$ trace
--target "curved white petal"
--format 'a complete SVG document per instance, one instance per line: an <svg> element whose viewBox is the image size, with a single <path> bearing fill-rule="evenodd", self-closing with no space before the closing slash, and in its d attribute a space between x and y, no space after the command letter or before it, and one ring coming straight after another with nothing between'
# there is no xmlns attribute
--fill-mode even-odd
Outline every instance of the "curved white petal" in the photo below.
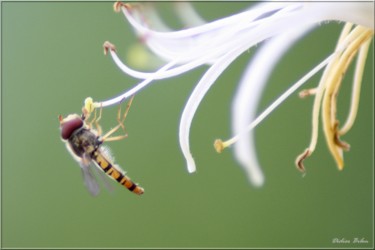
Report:
<svg viewBox="0 0 375 250"><path fill-rule="evenodd" d="M268 13L274 12L291 5L290 3L273 3L271 4L262 4L255 7L249 10L232 15L222 18L216 20L196 27L170 32L162 32L153 30L146 26L143 18L134 18L135 10L130 11L126 8L122 8L124 14L127 19L134 29L138 34L146 34L154 38L163 39L170 40L168 39L178 40L186 43L186 39L193 39L201 35L208 37L214 32L218 32L222 31L223 26L228 29L239 23L250 23L260 17ZM295 5L301 6L303 4L297 3L292 4Z"/></svg>
<svg viewBox="0 0 375 250"><path fill-rule="evenodd" d="M184 24L185 26L189 27L193 27L202 25L206 23L206 21L199 15L190 2L186 2L179 1L175 2L175 8L178 16Z"/></svg>
<svg viewBox="0 0 375 250"><path fill-rule="evenodd" d="M191 124L196 111L200 103L204 97L207 92L215 81L230 64L249 47L244 45L229 52L224 56L220 58L217 62L210 67L201 79L194 89L188 100L182 113L179 129L179 140L181 149L185 158L187 162L187 167L189 172L191 173L196 171L196 166L190 150L189 141L189 136Z"/></svg>
<svg viewBox="0 0 375 250"><path fill-rule="evenodd" d="M146 44L153 52L166 60L172 60L177 56L185 55L189 57L193 54L198 56L207 50L218 45L226 43L243 34L256 35L256 32L252 32L254 27L259 26L271 21L275 27L279 26L280 33L289 28L293 28L301 23L317 23L323 21L335 20L342 21L348 21L373 28L374 16L374 7L373 3L359 2L326 2L292 2L287 3L275 2L270 2L261 4L243 12L223 18L192 28L169 32L163 32L152 30L147 26L141 13L135 9L129 8L123 8L123 13L136 32L143 37ZM280 27L279 20L273 17L279 15L284 12L282 18L288 21Z"/></svg>
<svg viewBox="0 0 375 250"><path fill-rule="evenodd" d="M273 69L281 56L304 34L308 31L307 27L291 32L285 33L274 38L261 47L247 67L239 85L233 100L232 111L232 126L234 134L240 134L255 118L258 105L262 92ZM249 132L249 137L241 136L234 146L234 152L236 157L246 172L251 183L255 186L261 186L264 182L264 177L258 162L255 151L253 130Z"/></svg>
<svg viewBox="0 0 375 250"><path fill-rule="evenodd" d="M280 33L284 29L289 30L293 29L287 25L300 19L300 15L293 13L289 13L297 10L299 6L292 5L284 8L275 13L266 20L262 20L262 25L254 26L252 29L250 34L244 33L234 37L228 38L226 42L217 46L214 46L200 53L196 53L196 55L184 57L178 57L171 61L155 73L153 73L147 78L136 86L122 95L101 103L102 107L110 106L134 94L145 87L153 80L163 78L168 76L176 75L185 71L189 68L194 68L210 60L213 60L214 64L222 64L228 66L228 62L224 61L224 63L222 58L230 54L226 51L241 51L241 53L247 49L264 40ZM299 22L294 29L298 27L305 26L306 22ZM185 64L180 67L174 67L178 64L180 64L185 60ZM111 51L111 56L115 55L115 51ZM116 63L120 63L120 60L116 61ZM236 26L237 31L240 28ZM310 18L307 23L311 22Z"/></svg>
<svg viewBox="0 0 375 250"><path fill-rule="evenodd" d="M100 102L99 106L104 107L110 106L119 103L124 100L128 98L147 86L156 78L158 78L158 75L169 69L175 65L175 62L172 61L167 64L154 73L137 85L124 93L118 96L102 102Z"/></svg>
<svg viewBox="0 0 375 250"><path fill-rule="evenodd" d="M134 16L134 11L129 11L125 8L122 9L126 17L137 33L143 37L145 43L153 52L166 60L173 60L174 58L183 56L186 57L199 56L218 46L224 46L240 36L246 35L250 35L251 29L264 23L264 20L273 20L275 12L277 17L283 12L286 17L288 13L292 13L302 8L302 3L274 3L269 5L265 4L244 12L210 22L206 24L192 28L171 32L161 32L153 30L147 27L142 20L137 20Z"/></svg>

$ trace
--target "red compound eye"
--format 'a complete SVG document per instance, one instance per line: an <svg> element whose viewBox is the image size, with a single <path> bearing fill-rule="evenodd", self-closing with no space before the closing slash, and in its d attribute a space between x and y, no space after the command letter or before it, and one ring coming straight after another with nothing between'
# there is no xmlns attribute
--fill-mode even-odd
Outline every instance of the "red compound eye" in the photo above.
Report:
<svg viewBox="0 0 375 250"><path fill-rule="evenodd" d="M64 120L62 121L60 126L61 132L61 137L65 140L67 140L72 135L74 131L82 127L83 125L83 120L77 115L70 119L69 120L69 116Z"/></svg>

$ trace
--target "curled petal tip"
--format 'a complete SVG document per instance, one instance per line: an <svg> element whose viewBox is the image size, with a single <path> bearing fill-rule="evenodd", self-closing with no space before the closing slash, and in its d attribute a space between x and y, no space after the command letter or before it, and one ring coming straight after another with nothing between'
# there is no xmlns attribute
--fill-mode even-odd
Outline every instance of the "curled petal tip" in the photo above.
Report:
<svg viewBox="0 0 375 250"><path fill-rule="evenodd" d="M189 173L193 173L196 172L196 166L194 161L188 161L187 164L187 168Z"/></svg>
<svg viewBox="0 0 375 250"><path fill-rule="evenodd" d="M262 187L265 181L263 173L258 169L257 170L253 169L253 171L248 171L248 178L250 182L251 182L254 187Z"/></svg>

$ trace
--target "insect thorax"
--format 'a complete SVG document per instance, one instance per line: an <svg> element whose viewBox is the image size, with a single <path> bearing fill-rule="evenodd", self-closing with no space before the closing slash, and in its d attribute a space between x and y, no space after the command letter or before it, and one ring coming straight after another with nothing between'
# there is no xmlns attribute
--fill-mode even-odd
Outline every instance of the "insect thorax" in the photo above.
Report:
<svg viewBox="0 0 375 250"><path fill-rule="evenodd" d="M81 128L77 130L76 130L68 140L69 144L70 144L72 149L77 156L82 157L84 153L85 154L89 156L91 156L97 149L100 146L101 142L96 134L85 128Z"/></svg>

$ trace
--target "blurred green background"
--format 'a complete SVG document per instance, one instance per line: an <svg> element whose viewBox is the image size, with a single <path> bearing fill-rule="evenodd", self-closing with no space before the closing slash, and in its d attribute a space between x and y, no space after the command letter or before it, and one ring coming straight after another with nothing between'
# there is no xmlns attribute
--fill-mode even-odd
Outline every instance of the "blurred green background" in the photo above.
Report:
<svg viewBox="0 0 375 250"><path fill-rule="evenodd" d="M139 81L121 73L108 56L103 56L102 45L107 39L115 44L123 59L138 40L122 15L114 13L110 2L75 3L71 2L2 2L2 122L1 211L2 247L214 247L373 247L373 85L373 56L369 56L366 67L358 116L354 127L343 139L351 144L351 151L345 154L345 169L338 171L321 132L316 153L306 161L307 175L303 178L294 165L294 160L307 146L310 141L312 98L301 100L296 94L291 97L256 129L256 141L258 156L266 178L263 188L255 188L250 185L229 148L220 155L214 151L212 144L215 138L226 138L230 135L231 101L245 66L257 48L252 48L235 61L218 80L201 104L192 124L191 137L191 148L197 164L197 173L188 174L178 143L178 126L181 112L190 93L207 68L205 66L178 77L156 82L136 96L126 122L129 137L125 140L109 143L118 163L126 170L131 178L145 188L145 194L139 198L113 181L114 192L110 193L103 189L98 197L92 197L84 187L78 165L69 154L60 140L57 116L80 112L85 97L91 96L96 100L104 100L121 93ZM260 112L290 85L321 61L333 50L343 24L334 22L322 24L297 44L282 60L275 71L260 104ZM250 3L193 3L197 10L207 20L238 12ZM352 69L347 73L339 99L339 116L344 122L349 106L352 75ZM182 27L174 13L172 3L154 4L174 29ZM116 124L117 107L104 109L102 124L105 131ZM363 239L368 243L354 244L333 243L334 239L354 240ZM319 79L319 73L306 87L315 87ZM369 55L373 55L373 45Z"/></svg>

